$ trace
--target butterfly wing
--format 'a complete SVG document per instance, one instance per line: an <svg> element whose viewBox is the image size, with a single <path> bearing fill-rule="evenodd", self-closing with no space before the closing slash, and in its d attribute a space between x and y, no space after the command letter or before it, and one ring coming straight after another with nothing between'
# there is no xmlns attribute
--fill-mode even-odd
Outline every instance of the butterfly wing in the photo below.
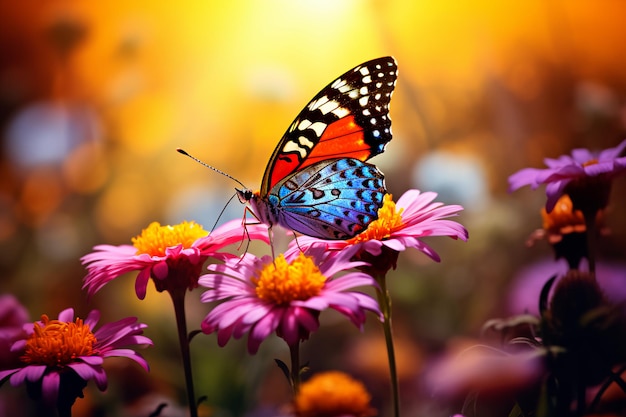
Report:
<svg viewBox="0 0 626 417"><path fill-rule="evenodd" d="M353 158L341 158L322 161L309 165L283 180L273 188L267 199L267 205L276 208L277 222L284 227L309 236L325 239L348 239L365 230L370 222L377 218L378 210L383 205L383 198L386 193L383 174L373 165Z"/></svg>
<svg viewBox="0 0 626 417"><path fill-rule="evenodd" d="M298 171L328 159L351 158L364 161L384 151L385 146L392 138L389 110L390 98L395 86L397 75L397 66L393 57L384 57L369 61L357 66L339 77L323 89L309 102L292 123L277 145L266 168L261 185L260 196L264 197L282 180Z"/></svg>

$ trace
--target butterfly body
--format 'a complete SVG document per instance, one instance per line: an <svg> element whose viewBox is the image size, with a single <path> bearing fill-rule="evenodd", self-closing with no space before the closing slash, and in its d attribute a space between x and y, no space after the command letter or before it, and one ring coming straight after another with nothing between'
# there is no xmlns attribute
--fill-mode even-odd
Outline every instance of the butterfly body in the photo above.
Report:
<svg viewBox="0 0 626 417"><path fill-rule="evenodd" d="M270 225L278 224L290 230L294 230L309 236L325 239L347 239L366 229L368 224L375 219L386 193L383 174L373 165L353 158L341 158L321 161L302 170L278 183L265 198L258 193L252 193L238 190L240 199L249 203L253 211L263 223Z"/></svg>
<svg viewBox="0 0 626 417"><path fill-rule="evenodd" d="M393 57L384 57L363 63L342 75L323 89L309 102L292 123L273 152L264 174L260 190L255 193L247 189L236 191L241 202L247 203L260 221L270 226L278 224L290 230L314 237L334 240L351 238L367 228L368 224L375 220L386 193L383 174L373 165L365 161L382 152L392 137L389 104L397 76L397 67Z"/></svg>

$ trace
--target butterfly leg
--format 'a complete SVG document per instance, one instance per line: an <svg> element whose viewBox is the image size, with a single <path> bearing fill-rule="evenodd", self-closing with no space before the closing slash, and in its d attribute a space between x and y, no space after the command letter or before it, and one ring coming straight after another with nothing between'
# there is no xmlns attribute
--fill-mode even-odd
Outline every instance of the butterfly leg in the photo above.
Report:
<svg viewBox="0 0 626 417"><path fill-rule="evenodd" d="M244 237L247 237L248 243L247 241L246 253L251 240L247 229L247 225L251 225L262 224L262 223L258 216L246 205L244 209L244 213L242 219L242 224L244 231L244 236L242 236L242 240L238 251L241 247L242 242L243 244ZM275 255L273 241L273 233L272 226L268 226L268 234L272 255L272 259L275 259ZM247 222L247 213L249 213L253 216L256 221L252 222Z"/></svg>
<svg viewBox="0 0 626 417"><path fill-rule="evenodd" d="M300 246L298 241L298 237L295 231L292 231L292 232L294 236L294 240L296 244L296 245L300 251L300 252L304 252L304 251Z"/></svg>

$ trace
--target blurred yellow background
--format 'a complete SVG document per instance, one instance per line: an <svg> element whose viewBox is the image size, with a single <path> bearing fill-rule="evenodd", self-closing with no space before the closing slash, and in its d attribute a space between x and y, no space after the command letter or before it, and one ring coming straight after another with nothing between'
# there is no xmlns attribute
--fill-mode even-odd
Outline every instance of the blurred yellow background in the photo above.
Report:
<svg viewBox="0 0 626 417"><path fill-rule="evenodd" d="M507 287L519 266L552 254L547 246L525 249L524 239L541 224L538 212L544 201L543 190L507 194L507 176L526 166L542 167L543 157L556 157L576 147L603 148L615 146L626 136L626 25L626 3L618 0L493 2L489 1L332 0L200 1L172 2L134 1L0 1L0 293L13 293L30 309L33 319L74 305L83 316L91 308L100 307L111 320L134 314L150 325L148 333L158 344L147 353L157 379L177 369L174 329L169 301L152 290L143 302L134 298L133 276L112 283L90 301L80 289L83 271L78 259L97 244L126 244L153 220L166 225L192 219L210 230L237 184L175 153L178 146L256 189L273 148L298 112L326 84L358 63L384 55L393 55L399 64L399 78L391 106L394 136L385 153L372 160L386 173L388 190L398 197L408 188L437 191L444 203L464 205L465 213L458 219L470 231L470 242L429 241L444 258L438 266L416 253L404 253L392 285L399 330L413 358L438 350L456 335L474 334L488 317L506 312ZM196 360L210 361L199 366L199 393L208 392L210 407L229 409L236 416L273 396L259 392L240 367L233 373L219 358L242 358L244 343L218 350L213 337L199 336ZM604 243L607 259L624 260L624 179L614 184L613 209L606 220L614 232ZM363 338L353 328L313 335L311 355L328 367L342 367L340 360L314 353L323 346L340 357L348 342L337 342L336 337ZM285 354L278 341L245 364ZM220 221L241 217L244 208L232 202ZM191 297L192 318L199 324L207 309ZM256 381L267 376L256 368ZM419 359L411 365L419 374Z"/></svg>

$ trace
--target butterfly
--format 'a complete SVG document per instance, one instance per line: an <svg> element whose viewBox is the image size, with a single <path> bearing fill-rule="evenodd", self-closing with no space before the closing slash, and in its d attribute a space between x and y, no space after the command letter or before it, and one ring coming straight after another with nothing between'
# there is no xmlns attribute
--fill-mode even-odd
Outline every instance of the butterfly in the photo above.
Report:
<svg viewBox="0 0 626 417"><path fill-rule="evenodd" d="M269 226L277 225L302 234L327 240L343 240L351 238L363 231L377 218L386 191L383 173L375 166L365 161L383 152L387 143L392 139L389 105L398 74L397 65L393 57L382 57L358 65L336 79L324 88L308 103L291 124L279 142L267 164L259 191L255 192L249 189L236 189L239 200L248 205L259 220Z"/></svg>
<svg viewBox="0 0 626 417"><path fill-rule="evenodd" d="M308 236L330 240L343 240L351 238L363 231L376 219L386 193L383 173L375 166L365 161L385 151L386 145L392 138L389 104L397 79L397 65L393 57L381 57L356 66L336 79L324 88L308 103L291 124L277 145L266 167L260 190L255 192L247 188L235 189L240 202L248 205L257 219L270 227L277 225ZM181 149L176 150L181 153L242 185L237 179L199 160Z"/></svg>

